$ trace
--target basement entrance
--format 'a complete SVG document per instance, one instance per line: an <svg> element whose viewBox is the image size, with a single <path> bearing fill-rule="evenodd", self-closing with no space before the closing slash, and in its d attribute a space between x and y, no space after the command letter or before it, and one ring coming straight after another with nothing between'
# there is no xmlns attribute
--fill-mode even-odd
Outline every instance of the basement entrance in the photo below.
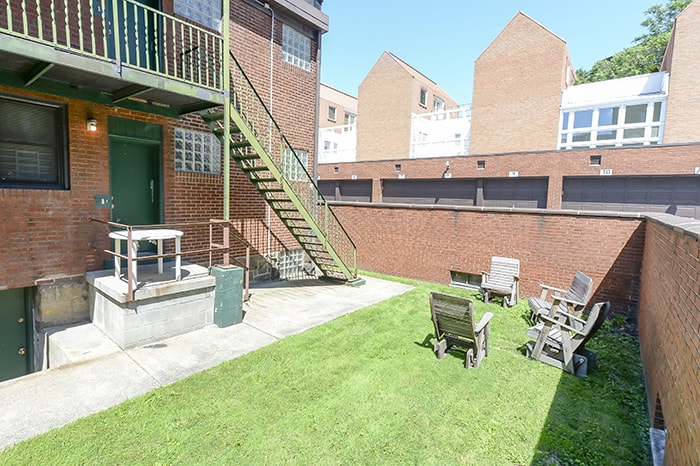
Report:
<svg viewBox="0 0 700 466"><path fill-rule="evenodd" d="M29 289L20 288L0 291L0 382L25 375L32 371L32 331L30 306L31 300L31 293Z"/></svg>

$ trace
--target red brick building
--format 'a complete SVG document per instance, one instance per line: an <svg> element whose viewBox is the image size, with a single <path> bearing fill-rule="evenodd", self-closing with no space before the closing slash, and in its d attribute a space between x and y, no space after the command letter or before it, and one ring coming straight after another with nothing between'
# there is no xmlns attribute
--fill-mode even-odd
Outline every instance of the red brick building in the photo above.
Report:
<svg viewBox="0 0 700 466"><path fill-rule="evenodd" d="M90 9L82 1L67 1L36 10L20 2L8 3L8 15L0 16L0 311L0 327L6 329L0 347L0 381L41 367L41 338L43 328L90 319L85 273L111 266L107 221L123 225L180 224L186 260L207 263L209 243L209 219L230 219L234 234L245 239L258 259L251 272L270 276L274 259L279 266L289 252L301 249L297 233L304 226L293 220L280 221L278 213L292 182L281 188L281 178L293 181L311 178L314 166L321 36L328 28L328 17L322 12L320 0L271 0L265 3L247 0L142 2L123 1L112 12L112 2L98 1ZM227 124L219 112L231 94L232 158L239 161L226 170L223 136L218 138L211 129L225 131ZM231 243L234 258L246 251L242 243ZM227 86L225 67L230 56L231 83ZM294 204L301 212L308 208L303 199ZM308 227L314 234L322 230L311 220ZM230 194L227 204L224 199L227 185ZM273 178L263 182L260 173ZM222 251L213 260L222 261Z"/></svg>

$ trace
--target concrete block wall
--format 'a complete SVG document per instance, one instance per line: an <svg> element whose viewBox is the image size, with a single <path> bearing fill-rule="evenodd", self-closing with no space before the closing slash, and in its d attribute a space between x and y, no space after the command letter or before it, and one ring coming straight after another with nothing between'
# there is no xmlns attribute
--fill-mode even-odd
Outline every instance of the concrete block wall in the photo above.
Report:
<svg viewBox="0 0 700 466"><path fill-rule="evenodd" d="M644 218L636 215L588 214L518 210L441 207L422 207L334 203L333 208L358 248L358 267L362 269L445 284L449 283L451 270L477 274L489 269L492 255L518 258L521 262L521 296L538 296L541 283L568 289L576 271L581 270L594 280L593 302L611 300L612 312L635 315L639 290L639 279L644 241Z"/></svg>
<svg viewBox="0 0 700 466"><path fill-rule="evenodd" d="M150 343L154 341L185 333L202 328L213 323L214 311L214 284L212 279L211 286L197 290L168 295L124 304L119 304L94 286L90 286L90 303L93 310L93 323L108 335L122 348L127 348Z"/></svg>
<svg viewBox="0 0 700 466"><path fill-rule="evenodd" d="M639 305L639 334L646 381L649 412L653 427L666 431L665 465L697 464L700 457L700 318L700 222L661 214L650 215L647 223Z"/></svg>

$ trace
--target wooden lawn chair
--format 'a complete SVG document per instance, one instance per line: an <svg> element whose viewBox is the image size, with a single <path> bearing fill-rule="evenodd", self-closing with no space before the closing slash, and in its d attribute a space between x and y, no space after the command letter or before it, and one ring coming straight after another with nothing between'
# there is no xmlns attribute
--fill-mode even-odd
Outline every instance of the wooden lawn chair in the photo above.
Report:
<svg viewBox="0 0 700 466"><path fill-rule="evenodd" d="M493 256L491 262L491 269L489 272L483 271L482 276L481 291L484 302L488 303L493 296L503 296L503 307L509 307L517 304L519 297L519 285L520 261L517 259Z"/></svg>
<svg viewBox="0 0 700 466"><path fill-rule="evenodd" d="M572 284L569 290L564 290L547 285L540 284L542 290L539 298L533 297L528 299L528 303L531 311L531 318L534 324L538 315L544 313L548 313L552 305L552 298L548 298L549 292L558 297L562 298L559 303L559 307L561 311L580 316L592 293L593 283L591 278L581 271L576 271Z"/></svg>
<svg viewBox="0 0 700 466"><path fill-rule="evenodd" d="M587 321L572 314L560 311L556 299L549 314L540 314L541 322L527 330L527 335L537 341L526 342L526 353L528 357L552 365L572 374L586 377L588 370L588 362L591 358L591 366L595 360L595 353L586 349L585 345L598 330L608 316L610 306L609 302L596 303L591 309Z"/></svg>
<svg viewBox="0 0 700 466"><path fill-rule="evenodd" d="M430 295L430 308L435 331L434 349L438 359L442 359L446 351L453 347L466 348L465 368L479 367L483 358L488 355L490 327L489 322L493 314L489 312L485 313L479 322L475 324L473 308L473 303L470 299L439 293L433 291Z"/></svg>

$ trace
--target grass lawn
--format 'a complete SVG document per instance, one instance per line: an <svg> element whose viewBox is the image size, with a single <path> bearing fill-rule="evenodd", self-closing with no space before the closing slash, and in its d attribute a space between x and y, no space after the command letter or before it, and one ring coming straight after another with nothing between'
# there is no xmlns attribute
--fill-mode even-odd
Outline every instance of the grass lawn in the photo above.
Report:
<svg viewBox="0 0 700 466"><path fill-rule="evenodd" d="M617 330L616 321L608 322L587 346L598 353L597 369L586 378L577 378L524 356L527 302L506 310L495 304L483 304L471 291L432 284L402 280L417 287L412 291L345 316L107 410L1 451L0 464L172 464L373 465L383 464L558 465L637 465L650 463L646 402L637 340ZM473 297L478 319L487 310L496 314L491 322L491 348L480 369L464 370L464 352L451 353L439 362L432 351L432 329L428 300L430 290Z"/></svg>

